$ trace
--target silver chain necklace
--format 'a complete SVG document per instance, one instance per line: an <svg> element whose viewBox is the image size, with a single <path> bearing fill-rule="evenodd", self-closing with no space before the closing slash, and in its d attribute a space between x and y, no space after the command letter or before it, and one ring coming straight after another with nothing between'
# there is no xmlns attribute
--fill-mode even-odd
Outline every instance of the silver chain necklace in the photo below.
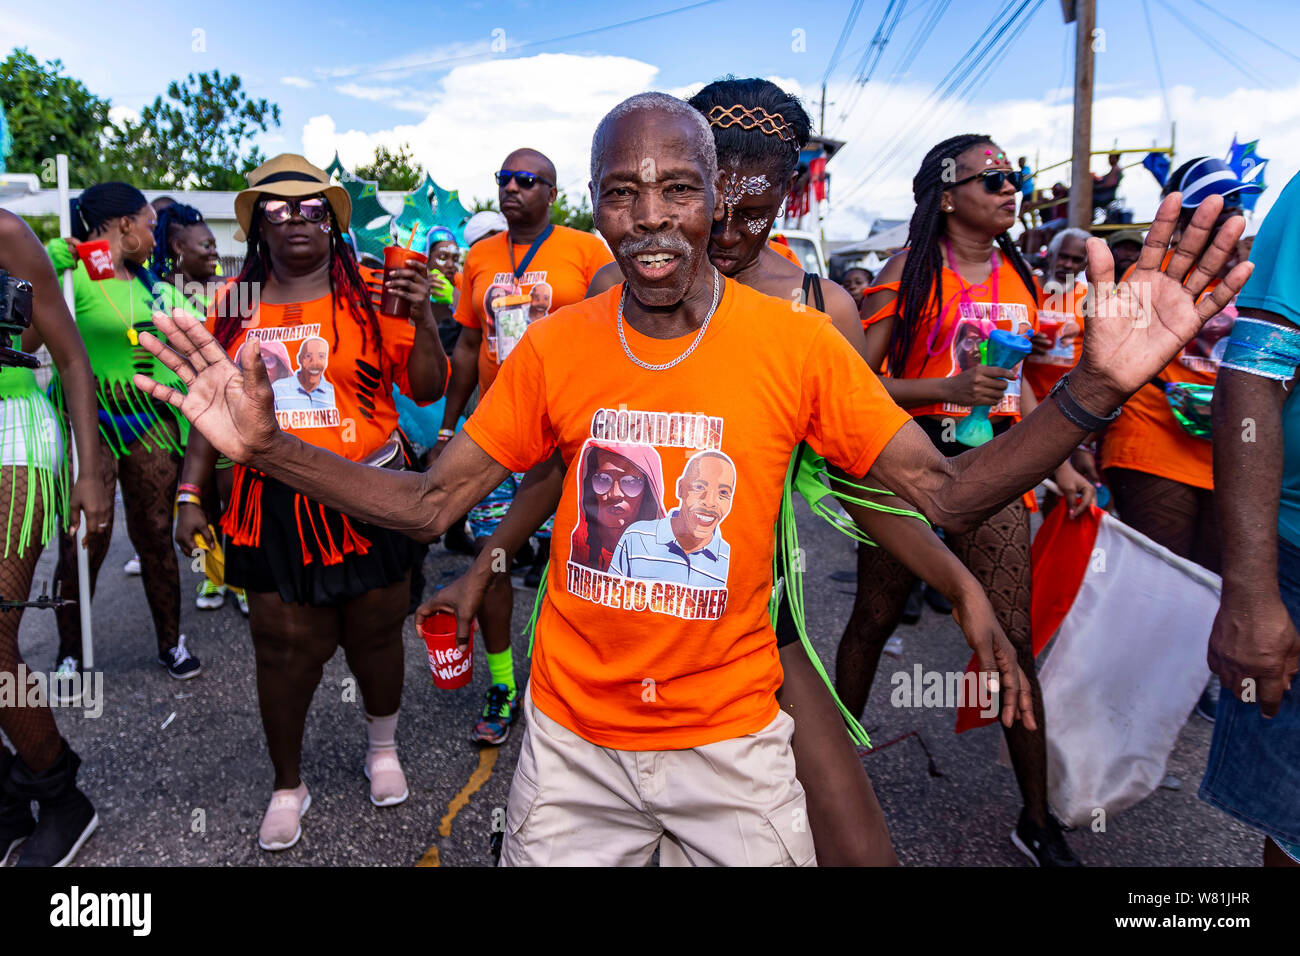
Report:
<svg viewBox="0 0 1300 956"><path fill-rule="evenodd" d="M653 371L660 371L672 368L687 358L698 346L705 334L718 305L720 290L719 271L713 266L713 293L711 306L696 336L686 351L672 361L657 365L646 363L633 354L626 340L624 329L624 306L627 294L627 284L625 283L620 297L617 315L617 328L619 338L626 356L637 366Z"/></svg>

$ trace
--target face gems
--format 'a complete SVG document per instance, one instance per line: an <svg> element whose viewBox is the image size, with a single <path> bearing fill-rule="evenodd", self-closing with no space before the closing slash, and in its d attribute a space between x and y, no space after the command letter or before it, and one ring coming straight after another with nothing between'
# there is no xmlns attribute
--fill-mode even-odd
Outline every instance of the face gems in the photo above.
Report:
<svg viewBox="0 0 1300 956"><path fill-rule="evenodd" d="M769 220L765 217L757 220L746 220L746 229L753 235L759 235L769 226Z"/></svg>
<svg viewBox="0 0 1300 956"><path fill-rule="evenodd" d="M723 194L723 202L727 212L727 226L729 227L734 211L735 206L747 195L760 195L770 189L770 183L765 175L740 177L738 173L733 171L724 185ZM757 233L750 224L751 232Z"/></svg>
<svg viewBox="0 0 1300 956"><path fill-rule="evenodd" d="M986 166L993 165L997 162L1006 162L1006 153L998 153L995 158L992 150L985 150L983 154L987 157L985 161Z"/></svg>

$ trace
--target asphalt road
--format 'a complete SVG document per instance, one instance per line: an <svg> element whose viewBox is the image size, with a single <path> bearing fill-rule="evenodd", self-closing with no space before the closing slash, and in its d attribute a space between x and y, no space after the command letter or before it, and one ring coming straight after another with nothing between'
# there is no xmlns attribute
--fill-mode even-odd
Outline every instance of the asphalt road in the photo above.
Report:
<svg viewBox="0 0 1300 956"><path fill-rule="evenodd" d="M362 769L366 743L362 706L350 691L349 673L340 653L330 662L312 705L304 744L303 773L313 799L298 846L275 855L257 848L256 832L270 795L271 775L256 700L253 661L247 626L231 598L220 611L197 611L192 600L198 577L184 565L182 628L204 668L200 678L174 682L160 666L140 579L121 571L131 551L119 507L114 539L95 601L96 669L103 672L105 704L98 718L71 709L56 712L61 731L83 758L80 784L97 806L102 824L76 860L80 866L159 865L310 866L363 865L487 865L493 820L501 821L519 745L518 728L498 751L481 751L468 739L489 681L485 661L477 646L474 682L458 692L432 688L422 644L408 618L405 693L397 740L412 794L404 805L373 808ZM883 658L864 721L879 749L862 756L886 814L900 860L906 865L1028 865L1007 839L1021 807L1014 777L998 760L1001 731L989 727L956 737L949 708L894 709L889 703L889 675L919 663L927 670L961 670L970 654L954 622L927 609L919 625L901 628L903 655ZM1139 805L1111 818L1105 832L1073 831L1067 838L1086 864L1118 866L1258 865L1260 839L1250 830L1195 798L1208 751L1212 727L1194 716L1183 729L1167 769L1183 782L1180 790L1159 789ZM854 567L852 543L802 510L799 535L809 560L804 585L811 635L832 675L835 644L851 607L853 586L833 581L830 574ZM28 611L19 642L30 668L52 670L56 645L52 611ZM431 588L464 570L469 560L435 546L426 569ZM534 593L516 582L515 635L531 610ZM52 576L53 554L46 552L38 568L33 594ZM515 642L517 674L527 673L523 642Z"/></svg>

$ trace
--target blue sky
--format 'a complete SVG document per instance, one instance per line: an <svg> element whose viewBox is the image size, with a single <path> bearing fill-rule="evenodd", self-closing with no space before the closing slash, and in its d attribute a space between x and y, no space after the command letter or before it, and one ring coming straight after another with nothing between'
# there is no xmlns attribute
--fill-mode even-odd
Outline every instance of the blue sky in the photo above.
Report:
<svg viewBox="0 0 1300 956"><path fill-rule="evenodd" d="M410 142L438 180L471 196L493 193L488 174L511 147L527 142L553 154L564 186L582 190L585 156L594 120L622 97L649 87L685 93L724 73L771 76L801 94L815 119L821 81L852 2L720 0L663 17L566 40L557 38L688 5L686 0L657 0L645 6L566 2L370 3L315 2L103 5L75 0L59 3L58 24L30 17L31 5L0 0L0 46L26 45L39 58L61 57L70 72L119 107L136 110L178 76L211 68L240 74L250 92L281 104L283 126L261 144L266 151L301 150L322 164L338 148L348 162L360 161L378 143ZM971 128L991 132L1009 151L1052 163L1068 151L1070 62L1072 28L1063 26L1058 0L1045 0L1003 58L975 74L976 85L964 100L927 101L928 94L1000 8L1021 0L909 0L869 86L853 87L854 72L886 9L887 0L866 0L831 79L826 127L850 144L833 163L831 233L852 235L876 213L905 216L910 206L908 181L926 147L946 135ZM1268 176L1274 196L1300 162L1300 4L1272 0L1146 0L1168 95L1168 109L1158 81L1142 1L1099 0L1099 25L1106 31L1097 58L1096 149L1168 142L1170 111L1177 122L1179 157L1224 153L1233 133L1262 140L1259 152L1275 161ZM907 72L898 72L900 57L929 15L942 6L943 16ZM1150 205L1156 184L1139 169L1128 178L1128 198L1137 209ZM1213 10L1238 21L1288 53L1231 25Z"/></svg>

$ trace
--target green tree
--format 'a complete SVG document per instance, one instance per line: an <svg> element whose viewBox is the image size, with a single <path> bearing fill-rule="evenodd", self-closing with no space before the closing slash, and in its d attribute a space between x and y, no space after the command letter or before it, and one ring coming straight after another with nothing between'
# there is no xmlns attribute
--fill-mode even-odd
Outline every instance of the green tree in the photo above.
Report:
<svg viewBox="0 0 1300 956"><path fill-rule="evenodd" d="M160 96L142 110L139 121L128 120L107 130L104 150L103 177L121 179L140 186L235 190L245 187L244 174L264 162L266 157L251 142L256 135L280 124L279 105L247 96L239 75L223 76L219 71L188 75L184 81L170 83L165 96Z"/></svg>
<svg viewBox="0 0 1300 956"><path fill-rule="evenodd" d="M473 200L471 212L475 213L483 211L499 211L498 207L497 200L493 199L476 199Z"/></svg>
<svg viewBox="0 0 1300 956"><path fill-rule="evenodd" d="M550 210L550 220L553 224L562 225L585 232L594 232L594 214L587 197L583 196L579 205L572 205L565 194L561 192Z"/></svg>
<svg viewBox="0 0 1300 956"><path fill-rule="evenodd" d="M17 48L0 65L0 101L4 104L13 140L13 150L6 163L11 171L40 173L53 186L53 155L63 152L69 156L70 180L74 186L87 186L97 178L102 130L108 125L109 101L95 96L80 81L65 75L63 63L57 59L40 64L26 49Z"/></svg>
<svg viewBox="0 0 1300 956"><path fill-rule="evenodd" d="M369 163L357 167L355 173L360 179L377 182L380 190L392 190L409 192L423 181L423 172L418 166L408 144L401 144L394 152L381 145L376 148L374 159Z"/></svg>

